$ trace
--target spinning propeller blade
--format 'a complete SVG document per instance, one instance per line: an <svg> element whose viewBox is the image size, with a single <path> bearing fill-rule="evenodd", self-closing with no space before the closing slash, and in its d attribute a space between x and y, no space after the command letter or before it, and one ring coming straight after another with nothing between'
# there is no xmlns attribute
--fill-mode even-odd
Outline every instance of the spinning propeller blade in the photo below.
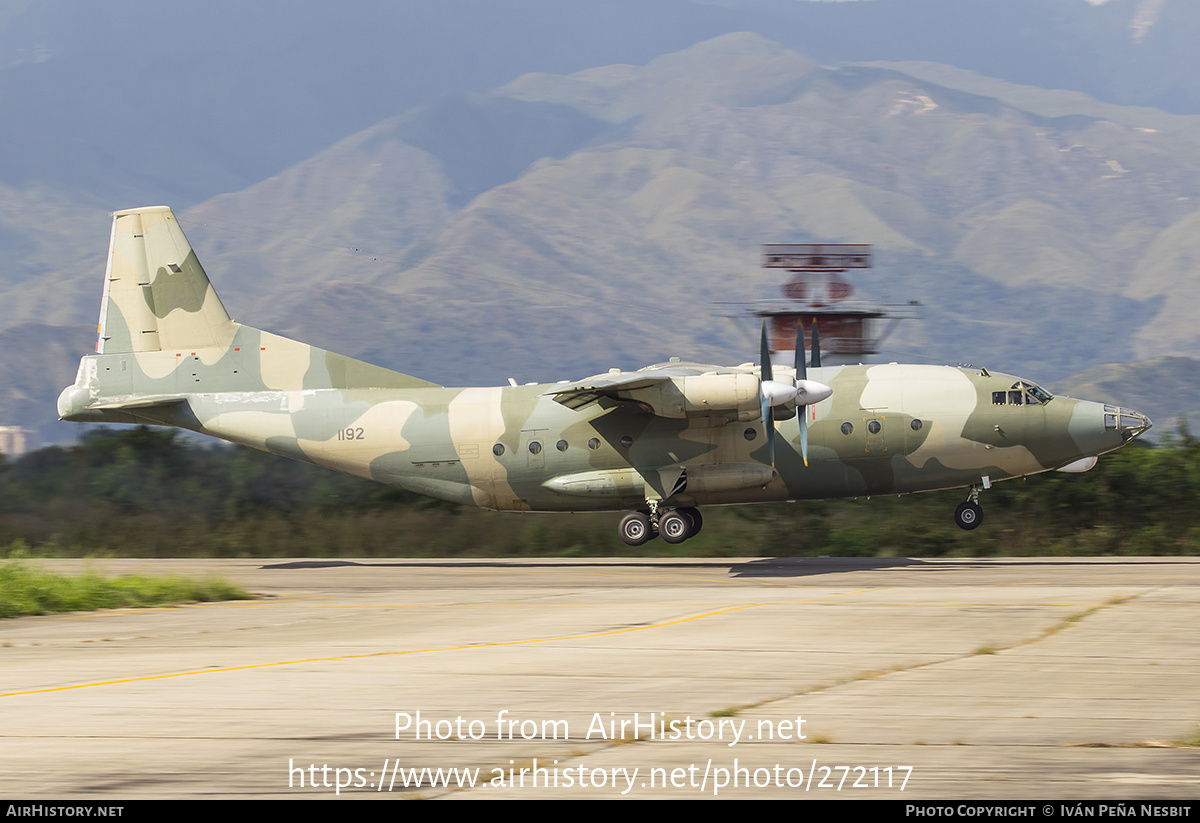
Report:
<svg viewBox="0 0 1200 823"><path fill-rule="evenodd" d="M807 406L815 404L831 396L832 390L829 386L807 378L806 355L803 326L798 322L795 352L795 378L789 383L774 380L766 324L764 320L761 335L760 358L760 408L771 466L775 467L775 440L776 428L774 407L787 407L787 417L794 406L799 416L801 455L806 467L808 449ZM819 348L814 324L814 367L819 367Z"/></svg>
<svg viewBox="0 0 1200 823"><path fill-rule="evenodd" d="M801 450L801 455L805 466L808 466L808 406L817 404L832 395L832 387L808 378L806 365L805 338L802 322L798 321L795 358L796 372L795 386ZM812 329L813 343L812 362L813 368L820 368L819 332L814 318Z"/></svg>
<svg viewBox="0 0 1200 823"><path fill-rule="evenodd" d="M806 351L805 336L802 321L798 320L797 324L795 354L795 368L797 385L807 380ZM807 406L799 405L797 410L801 443L801 455L805 466L807 467L808 440L807 419Z"/></svg>
<svg viewBox="0 0 1200 823"><path fill-rule="evenodd" d="M772 411L772 405L768 384L774 383L767 335L766 320L763 321L761 335L760 358L760 399L761 417L767 439L768 449L771 467L775 466L775 456L774 443L775 428Z"/></svg>

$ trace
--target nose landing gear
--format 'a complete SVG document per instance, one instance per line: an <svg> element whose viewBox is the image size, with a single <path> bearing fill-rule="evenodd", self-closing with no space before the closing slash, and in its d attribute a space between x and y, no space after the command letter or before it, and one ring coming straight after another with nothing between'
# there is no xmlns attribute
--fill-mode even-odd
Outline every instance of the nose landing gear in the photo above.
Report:
<svg viewBox="0 0 1200 823"><path fill-rule="evenodd" d="M981 524L984 512L978 502L981 487L972 485L970 489L968 499L957 507L954 515L956 524L963 530L973 530Z"/></svg>

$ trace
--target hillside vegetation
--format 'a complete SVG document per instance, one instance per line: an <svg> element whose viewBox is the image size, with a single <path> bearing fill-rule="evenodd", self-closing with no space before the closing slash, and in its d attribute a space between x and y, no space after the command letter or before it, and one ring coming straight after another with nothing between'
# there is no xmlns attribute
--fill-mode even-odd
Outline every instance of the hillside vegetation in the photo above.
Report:
<svg viewBox="0 0 1200 823"><path fill-rule="evenodd" d="M78 447L48 447L0 469L0 544L12 552L62 556L113 555L133 557L317 557L607 556L688 554L694 556L846 556L1159 555L1200 553L1200 513L1193 504L1200 495L1200 442L1184 432L1165 447L1151 448L1137 444L1103 457L1095 470L1082 476L1050 473L997 485L981 497L986 519L976 532L960 532L950 517L963 492L852 500L705 508L704 532L678 548L656 540L633 551L616 536L617 513L563 515L495 513L443 503L243 448L207 448L186 442L172 430L137 429L91 432Z"/></svg>

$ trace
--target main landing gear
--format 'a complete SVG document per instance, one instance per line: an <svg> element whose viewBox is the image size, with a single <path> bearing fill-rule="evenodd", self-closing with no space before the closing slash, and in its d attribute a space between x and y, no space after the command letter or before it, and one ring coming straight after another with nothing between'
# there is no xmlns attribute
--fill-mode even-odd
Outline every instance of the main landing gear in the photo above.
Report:
<svg viewBox="0 0 1200 823"><path fill-rule="evenodd" d="M656 511L639 511L628 514L620 522L619 533L623 541L632 546L639 546L659 535L666 542L673 544L681 543L697 534L702 528L703 520L699 510L693 507L687 507L660 513Z"/></svg>
<svg viewBox="0 0 1200 823"><path fill-rule="evenodd" d="M969 493L968 500L959 505L955 512L955 522L962 530L973 530L981 524L983 516L982 509L978 502L980 491L979 486L971 486Z"/></svg>

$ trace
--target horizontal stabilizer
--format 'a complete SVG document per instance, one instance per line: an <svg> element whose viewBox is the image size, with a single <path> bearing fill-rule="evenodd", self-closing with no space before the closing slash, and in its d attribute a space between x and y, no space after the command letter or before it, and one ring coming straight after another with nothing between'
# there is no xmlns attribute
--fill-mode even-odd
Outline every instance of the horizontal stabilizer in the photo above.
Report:
<svg viewBox="0 0 1200 823"><path fill-rule="evenodd" d="M94 410L98 409L109 410L123 410L156 407L160 407L182 403L187 399L181 396L140 396L129 400L121 401L96 403L90 404L89 408Z"/></svg>

